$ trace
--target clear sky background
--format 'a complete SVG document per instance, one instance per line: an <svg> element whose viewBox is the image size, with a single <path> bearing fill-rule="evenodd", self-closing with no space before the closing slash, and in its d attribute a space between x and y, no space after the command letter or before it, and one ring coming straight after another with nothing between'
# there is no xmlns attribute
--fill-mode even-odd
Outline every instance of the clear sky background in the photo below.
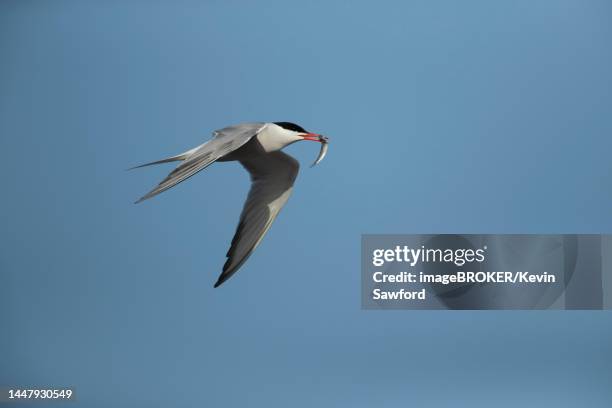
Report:
<svg viewBox="0 0 612 408"><path fill-rule="evenodd" d="M157 407L468 406L609 407L612 396L612 315L608 312L373 312L360 309L360 234L365 233L612 233L612 3L605 1L414 1L380 2L334 1L293 2L279 1L10 1L0 2L0 184L0 385L74 385L82 407ZM327 159L309 170L319 146L301 142L286 149L303 163L294 194L258 250L238 273L219 289L213 289L248 189L248 176L237 163L217 163L187 182L143 204L131 204L173 168L166 166L126 172L127 167L184 151L208 139L213 129L246 121L293 121L333 139Z"/></svg>

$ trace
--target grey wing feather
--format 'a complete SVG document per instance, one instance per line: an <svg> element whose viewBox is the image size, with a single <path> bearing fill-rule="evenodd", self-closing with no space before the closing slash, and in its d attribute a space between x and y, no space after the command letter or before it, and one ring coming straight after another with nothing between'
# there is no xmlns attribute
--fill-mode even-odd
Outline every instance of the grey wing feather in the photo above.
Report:
<svg viewBox="0 0 612 408"><path fill-rule="evenodd" d="M251 175L252 185L242 211L237 229L232 241L223 270L214 286L217 287L231 277L242 265L257 247L271 226L281 209L287 201L292 191L292 187L299 170L299 163L290 156L282 152L279 151L241 162Z"/></svg>
<svg viewBox="0 0 612 408"><path fill-rule="evenodd" d="M151 191L135 202L138 203L150 198L174 186L187 179L219 159L239 148L260 132L265 127L265 123L248 123L227 127L213 132L213 139L192 150L188 156L183 159L184 161L178 166L163 180Z"/></svg>

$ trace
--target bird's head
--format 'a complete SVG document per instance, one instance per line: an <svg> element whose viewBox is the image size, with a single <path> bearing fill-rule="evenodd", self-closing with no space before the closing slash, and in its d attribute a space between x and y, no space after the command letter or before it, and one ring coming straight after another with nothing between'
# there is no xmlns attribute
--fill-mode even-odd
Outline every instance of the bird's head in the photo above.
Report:
<svg viewBox="0 0 612 408"><path fill-rule="evenodd" d="M299 125L289 122L275 122L273 123L278 129L278 134L279 138L282 138L285 143L283 147L298 141L307 140L321 143L321 148L317 158L311 167L319 163L324 157L327 151L329 139L323 135L309 132Z"/></svg>

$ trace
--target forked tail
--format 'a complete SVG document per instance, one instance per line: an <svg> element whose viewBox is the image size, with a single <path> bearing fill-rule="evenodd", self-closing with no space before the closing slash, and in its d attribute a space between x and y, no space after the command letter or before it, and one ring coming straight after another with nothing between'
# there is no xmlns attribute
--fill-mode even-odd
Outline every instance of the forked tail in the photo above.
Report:
<svg viewBox="0 0 612 408"><path fill-rule="evenodd" d="M147 163L132 167L127 169L127 170L131 170L148 166L159 164L167 163L176 161L180 161L184 160L190 155L197 149L197 147L195 148L185 152L178 155Z"/></svg>

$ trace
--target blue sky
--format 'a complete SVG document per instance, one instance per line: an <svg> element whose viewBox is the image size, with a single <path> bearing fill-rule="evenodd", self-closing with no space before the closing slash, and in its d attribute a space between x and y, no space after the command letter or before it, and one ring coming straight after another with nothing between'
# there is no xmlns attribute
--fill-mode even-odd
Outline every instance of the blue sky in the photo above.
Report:
<svg viewBox="0 0 612 408"><path fill-rule="evenodd" d="M360 310L360 234L365 233L612 233L612 161L609 157L612 126L612 6L606 1L500 1L341 2L11 1L0 2L0 181L2 185L0 251L0 385L75 385L82 407L183 406L352 406L456 405L457 400L476 406L515 406L527 400L538 406L610 406L612 324L609 312L373 312ZM125 173L127 167L184 151L207 140L213 129L246 121L293 121L333 139L327 159L310 170L318 146L302 142L286 149L303 163L293 195L256 253L234 277L219 289L213 289L248 189L248 175L235 163L219 163L174 189L138 206L131 204L172 169L165 166Z"/></svg>

